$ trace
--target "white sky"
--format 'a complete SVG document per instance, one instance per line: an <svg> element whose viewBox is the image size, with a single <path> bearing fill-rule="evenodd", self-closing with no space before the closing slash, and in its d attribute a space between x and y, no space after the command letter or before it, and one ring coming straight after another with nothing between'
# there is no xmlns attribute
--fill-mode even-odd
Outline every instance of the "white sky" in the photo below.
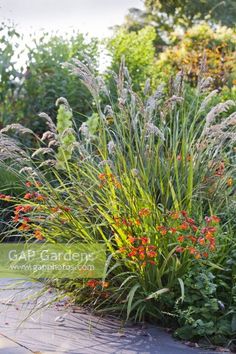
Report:
<svg viewBox="0 0 236 354"><path fill-rule="evenodd" d="M78 30L83 33L87 33L92 36L96 36L102 38L109 35L110 32L108 28L118 24L122 24L124 17L127 13L129 8L134 7L143 8L143 0L0 0L0 21L8 19L13 20L26 34L37 31L43 28L46 30L58 30L61 32L67 32L73 29Z"/></svg>

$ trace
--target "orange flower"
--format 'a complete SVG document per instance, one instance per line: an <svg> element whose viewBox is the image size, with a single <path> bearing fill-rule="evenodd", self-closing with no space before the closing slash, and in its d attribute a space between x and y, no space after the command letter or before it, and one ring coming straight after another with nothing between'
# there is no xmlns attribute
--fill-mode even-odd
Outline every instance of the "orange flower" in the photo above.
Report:
<svg viewBox="0 0 236 354"><path fill-rule="evenodd" d="M177 232L177 228L174 228L172 227L168 230L172 233L175 234Z"/></svg>
<svg viewBox="0 0 236 354"><path fill-rule="evenodd" d="M153 251L147 251L147 256L151 258L153 258L157 256L157 252Z"/></svg>
<svg viewBox="0 0 236 354"><path fill-rule="evenodd" d="M142 268L146 267L147 263L145 260L141 265Z"/></svg>
<svg viewBox="0 0 236 354"><path fill-rule="evenodd" d="M212 215L211 218L213 222L218 223L220 222L220 218L214 215Z"/></svg>
<svg viewBox="0 0 236 354"><path fill-rule="evenodd" d="M199 231L198 230L198 227L195 225L191 225L191 229L195 232Z"/></svg>
<svg viewBox="0 0 236 354"><path fill-rule="evenodd" d="M140 260L144 260L145 258L145 256L144 252L140 252L142 253L139 253L139 258Z"/></svg>
<svg viewBox="0 0 236 354"><path fill-rule="evenodd" d="M156 265L156 262L152 260L148 260L148 264L149 263L152 265Z"/></svg>
<svg viewBox="0 0 236 354"><path fill-rule="evenodd" d="M114 181L114 184L115 188L120 189L122 188L122 186L120 182L116 181Z"/></svg>
<svg viewBox="0 0 236 354"><path fill-rule="evenodd" d="M189 235L188 238L189 239L194 243L196 243L196 241L197 241L195 237L191 235Z"/></svg>
<svg viewBox="0 0 236 354"><path fill-rule="evenodd" d="M179 219L180 215L179 212L171 212L170 217L171 215L171 219L175 220Z"/></svg>
<svg viewBox="0 0 236 354"><path fill-rule="evenodd" d="M176 252L180 253L184 252L185 249L182 247L177 247L176 250Z"/></svg>
<svg viewBox="0 0 236 354"><path fill-rule="evenodd" d="M133 246L131 252L128 253L128 257L133 257L137 255L137 249L134 247Z"/></svg>
<svg viewBox="0 0 236 354"><path fill-rule="evenodd" d="M178 226L178 230L187 230L189 227L189 225L185 222L183 223L182 224Z"/></svg>
<svg viewBox="0 0 236 354"><path fill-rule="evenodd" d="M127 219L123 219L122 222L122 224L128 227L128 226L132 226L132 222L131 221Z"/></svg>
<svg viewBox="0 0 236 354"><path fill-rule="evenodd" d="M198 243L201 245L204 245L205 243L205 239L202 237L198 239Z"/></svg>
<svg viewBox="0 0 236 354"><path fill-rule="evenodd" d="M121 220L119 216L115 216L113 217L116 225L119 226L120 226L121 222Z"/></svg>
<svg viewBox="0 0 236 354"><path fill-rule="evenodd" d="M148 250L156 250L157 248L157 246L153 245L149 245L148 248Z"/></svg>
<svg viewBox="0 0 236 354"><path fill-rule="evenodd" d="M178 242L182 243L183 241L184 243L184 239L185 239L183 235L181 235L177 238Z"/></svg>
<svg viewBox="0 0 236 354"><path fill-rule="evenodd" d="M18 229L21 231L28 231L30 229L30 225L26 223L22 223L21 226L20 225Z"/></svg>
<svg viewBox="0 0 236 354"><path fill-rule="evenodd" d="M10 195L0 194L0 199L1 199L5 201L11 201L12 199L12 197Z"/></svg>
<svg viewBox="0 0 236 354"><path fill-rule="evenodd" d="M16 223L18 222L20 218L19 215L20 214L16 214L13 218L13 222Z"/></svg>
<svg viewBox="0 0 236 354"><path fill-rule="evenodd" d="M61 207L62 210L66 212L69 212L73 210L69 207Z"/></svg>
<svg viewBox="0 0 236 354"><path fill-rule="evenodd" d="M189 218L187 216L186 221L187 222L192 225L195 224L195 220L191 218Z"/></svg>
<svg viewBox="0 0 236 354"><path fill-rule="evenodd" d="M101 284L103 288L108 288L109 286L109 282L103 281L102 280Z"/></svg>
<svg viewBox="0 0 236 354"><path fill-rule="evenodd" d="M95 279L90 279L92 280L87 281L86 286L88 287L95 288L99 283L99 281Z"/></svg>
<svg viewBox="0 0 236 354"><path fill-rule="evenodd" d="M192 254L196 254L196 249L193 247L188 247L189 253Z"/></svg>
<svg viewBox="0 0 236 354"><path fill-rule="evenodd" d="M139 214L140 217L144 217L150 215L151 212L150 211L148 208L144 208L140 210L138 214Z"/></svg>
<svg viewBox="0 0 236 354"><path fill-rule="evenodd" d="M28 200L33 198L33 194L31 193L26 193L24 197L24 199Z"/></svg>
<svg viewBox="0 0 236 354"><path fill-rule="evenodd" d="M195 259L200 259L201 257L201 255L198 251L195 255Z"/></svg>
<svg viewBox="0 0 236 354"><path fill-rule="evenodd" d="M34 236L39 240L41 241L45 239L44 238L40 230L35 230L34 232Z"/></svg>
<svg viewBox="0 0 236 354"><path fill-rule="evenodd" d="M58 207L52 207L51 210L51 212L55 213L56 212L60 211L60 208Z"/></svg>
<svg viewBox="0 0 236 354"><path fill-rule="evenodd" d="M181 211L182 216L187 217L187 212L184 210Z"/></svg>
<svg viewBox="0 0 236 354"><path fill-rule="evenodd" d="M162 236L166 235L167 234L167 230L166 227L165 227L161 225L160 226L156 226L156 230L159 231Z"/></svg>
<svg viewBox="0 0 236 354"><path fill-rule="evenodd" d="M140 238L142 245L147 245L150 241L151 240L147 237L142 237Z"/></svg>
<svg viewBox="0 0 236 354"><path fill-rule="evenodd" d="M214 251L215 249L215 244L213 243L211 243L209 249L210 247L210 250Z"/></svg>
<svg viewBox="0 0 236 354"><path fill-rule="evenodd" d="M104 173L102 173L98 175L99 180L104 181L106 181L106 174Z"/></svg>
<svg viewBox="0 0 236 354"><path fill-rule="evenodd" d="M210 232L208 231L205 236L207 240L211 241L214 237L212 232Z"/></svg>
<svg viewBox="0 0 236 354"><path fill-rule="evenodd" d="M131 235L128 235L128 239L131 244L133 244L135 242L136 238Z"/></svg>
<svg viewBox="0 0 236 354"><path fill-rule="evenodd" d="M28 180L25 184L27 188L28 186L28 188L32 186L32 183L29 181Z"/></svg>
<svg viewBox="0 0 236 354"><path fill-rule="evenodd" d="M136 219L135 222L136 225L139 226L141 225L141 221L138 219Z"/></svg>
<svg viewBox="0 0 236 354"><path fill-rule="evenodd" d="M181 154L177 155L177 160L181 161L182 160L182 156L180 155Z"/></svg>
<svg viewBox="0 0 236 354"><path fill-rule="evenodd" d="M42 201L46 198L44 196L38 193L35 193L35 199L38 201Z"/></svg>
<svg viewBox="0 0 236 354"><path fill-rule="evenodd" d="M209 217L205 217L206 222L209 224L210 222L219 223L220 222L220 218L214 215L213 215Z"/></svg>

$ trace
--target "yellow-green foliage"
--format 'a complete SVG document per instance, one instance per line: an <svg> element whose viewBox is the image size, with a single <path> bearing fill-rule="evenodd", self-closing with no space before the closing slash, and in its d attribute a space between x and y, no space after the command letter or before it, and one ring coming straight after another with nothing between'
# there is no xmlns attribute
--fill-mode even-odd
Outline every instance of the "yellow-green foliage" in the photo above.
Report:
<svg viewBox="0 0 236 354"><path fill-rule="evenodd" d="M178 71L183 70L191 84L196 84L201 68L201 64L205 59L206 65L203 71L204 71L204 76L211 76L214 80L214 86L217 87L222 86L226 84L230 86L235 83L236 73L236 57L235 53L236 45L236 34L235 30L224 27L218 27L215 31L208 24L204 24L195 26L188 30L175 46L168 49L161 54L155 65L155 73L157 81L160 80L167 79L172 74L176 74Z"/></svg>
<svg viewBox="0 0 236 354"><path fill-rule="evenodd" d="M156 35L154 28L148 26L137 32L129 32L122 28L110 41L108 46L113 55L112 62L112 68L116 71L119 66L120 61L122 56L125 56L126 64L132 77L132 80L136 87L140 87L147 78L151 76L153 67L153 64L155 60L155 48L153 43L155 39Z"/></svg>
<svg viewBox="0 0 236 354"><path fill-rule="evenodd" d="M60 168L65 168L65 165L67 161L71 159L73 149L73 145L76 139L75 138L72 128L73 125L72 120L72 111L69 106L67 102L64 98L62 98L57 101L57 105L59 105L59 107L57 117L57 124L58 140L60 145L58 149L57 156L57 167Z"/></svg>

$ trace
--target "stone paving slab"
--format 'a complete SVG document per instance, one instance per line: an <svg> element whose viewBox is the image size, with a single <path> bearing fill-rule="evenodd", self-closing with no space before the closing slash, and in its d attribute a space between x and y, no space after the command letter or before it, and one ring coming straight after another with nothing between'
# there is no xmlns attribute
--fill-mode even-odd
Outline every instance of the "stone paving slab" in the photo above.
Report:
<svg viewBox="0 0 236 354"><path fill-rule="evenodd" d="M214 351L207 351L197 348L191 348L174 339L162 329L154 326L150 326L144 330L137 326L127 326L124 328L121 322L114 318L101 318L93 316L79 309L75 312L62 306L52 306L44 310L39 310L35 312L38 304L43 305L38 298L36 302L29 300L23 303L21 301L23 294L32 294L34 291L29 283L24 290L22 287L20 292L19 287L14 289L6 289L0 292L0 354L26 354L30 353L51 354L109 354L113 353L122 354L133 354L137 353L144 354L218 354ZM0 279L0 288L5 288L3 283ZM40 289L37 284L35 288Z"/></svg>
<svg viewBox="0 0 236 354"><path fill-rule="evenodd" d="M19 345L11 340L8 339L0 335L0 354L29 354L33 352L31 352L25 348Z"/></svg>

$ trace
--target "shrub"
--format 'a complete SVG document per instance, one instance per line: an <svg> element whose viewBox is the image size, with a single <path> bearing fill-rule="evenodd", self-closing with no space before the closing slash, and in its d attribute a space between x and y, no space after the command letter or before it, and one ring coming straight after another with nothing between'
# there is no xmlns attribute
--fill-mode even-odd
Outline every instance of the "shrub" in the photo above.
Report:
<svg viewBox="0 0 236 354"><path fill-rule="evenodd" d="M207 76L213 78L213 87L218 88L225 85L232 86L235 82L236 77L235 66L236 35L234 30L223 27L219 27L215 30L206 24L202 24L193 27L187 30L183 36L177 40L176 46L169 48L161 54L155 65L156 65L155 71L157 79L161 80L169 78L171 74L175 75L178 71L183 70L189 81L192 85L196 85L199 80L199 75Z"/></svg>
<svg viewBox="0 0 236 354"><path fill-rule="evenodd" d="M155 49L154 44L155 36L155 32L153 28L148 26L136 32L129 32L124 29L122 29L115 33L112 39L109 40L108 44L108 48L112 55L111 69L117 72L119 68L119 63L123 55L126 59L126 63L131 76L133 81L134 86L136 90L143 87L145 82L147 78L151 76L155 59Z"/></svg>
<svg viewBox="0 0 236 354"><path fill-rule="evenodd" d="M208 24L204 23L190 28L182 35L176 33L172 33L168 46L156 48L155 43L156 38L155 31L152 27L146 27L141 30L129 33L127 30L122 29L114 35L108 46L112 54L112 63L111 68L116 71L122 55L125 56L127 65L132 77L135 89L143 88L147 77L151 77L151 85L155 89L158 84L163 82L167 82L179 72L182 71L190 85L196 87L201 78L211 77L211 87L219 89L225 86L232 87L236 82L235 60L236 36L234 30L224 27L219 27L212 29Z"/></svg>
<svg viewBox="0 0 236 354"><path fill-rule="evenodd" d="M22 42L23 36L18 33L14 25L10 24L8 25L3 23L0 29L2 36L1 38L2 46L0 50L1 76L0 90L2 101L0 109L1 121L2 126L6 126L7 124L19 122L33 129L37 132L41 133L45 128L42 124L42 120L37 118L38 113L44 110L55 120L56 116L55 103L56 99L62 96L67 98L74 110L74 119L78 122L84 121L84 115L88 115L92 110L92 102L91 97L87 89L79 82L69 74L67 69L62 65L74 56L88 64L87 57L91 58L89 61L94 70L97 70L98 64L98 41L94 39L89 40L80 33L62 36L42 32L40 38L31 37L32 44L27 45L24 49L24 54L27 58L25 67L21 67L18 61L14 58L23 54Z"/></svg>

